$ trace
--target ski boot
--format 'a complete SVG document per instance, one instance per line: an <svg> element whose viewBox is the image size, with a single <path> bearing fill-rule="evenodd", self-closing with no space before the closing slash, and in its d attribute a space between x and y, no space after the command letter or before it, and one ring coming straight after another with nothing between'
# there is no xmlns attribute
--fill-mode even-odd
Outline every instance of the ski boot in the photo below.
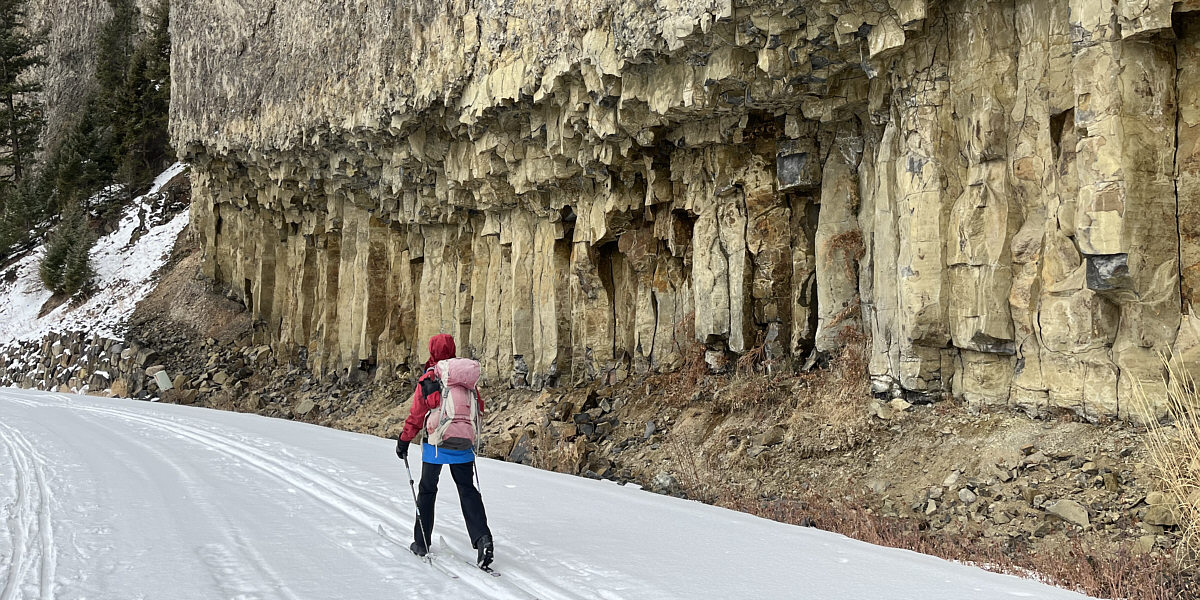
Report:
<svg viewBox="0 0 1200 600"><path fill-rule="evenodd" d="M493 561L494 557L494 550L492 537L486 533L476 542L477 556L477 564L481 569L488 570L490 565Z"/></svg>

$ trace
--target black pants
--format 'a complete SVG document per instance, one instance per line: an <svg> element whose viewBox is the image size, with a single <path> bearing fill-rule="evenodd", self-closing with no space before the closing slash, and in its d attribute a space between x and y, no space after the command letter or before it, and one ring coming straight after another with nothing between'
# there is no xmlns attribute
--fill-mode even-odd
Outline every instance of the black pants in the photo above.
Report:
<svg viewBox="0 0 1200 600"><path fill-rule="evenodd" d="M481 495L472 482L474 462L459 464L450 464L450 471L457 488L461 507L472 546L475 548L480 538L490 534ZM422 524L425 535L424 544L427 549L431 545L435 511L435 502L438 483L443 464L423 463L417 505L421 520L414 525L414 541L422 543Z"/></svg>

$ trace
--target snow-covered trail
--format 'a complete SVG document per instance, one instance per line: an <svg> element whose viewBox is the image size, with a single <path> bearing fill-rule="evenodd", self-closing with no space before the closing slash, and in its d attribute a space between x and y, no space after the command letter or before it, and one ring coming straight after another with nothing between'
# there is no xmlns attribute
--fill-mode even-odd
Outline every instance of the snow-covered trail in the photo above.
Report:
<svg viewBox="0 0 1200 600"><path fill-rule="evenodd" d="M497 546L496 579L456 558L472 556L450 477L444 473L438 504L434 549L438 567L432 568L407 552L413 511L406 475L389 440L279 420L195 408L0 388L0 599L162 599L487 598L512 599L622 598L1001 599L1079 599L1085 596L905 551L875 547L831 533L779 524L744 514L619 486L490 460L480 460L481 486Z"/></svg>

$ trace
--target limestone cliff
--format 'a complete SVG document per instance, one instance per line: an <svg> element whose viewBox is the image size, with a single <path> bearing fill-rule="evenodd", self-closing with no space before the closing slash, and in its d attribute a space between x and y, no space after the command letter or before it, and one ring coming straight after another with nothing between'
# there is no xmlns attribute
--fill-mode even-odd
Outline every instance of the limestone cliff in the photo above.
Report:
<svg viewBox="0 0 1200 600"><path fill-rule="evenodd" d="M672 368L699 341L713 363L760 347L773 364L798 363L838 345L846 328L869 333L876 392L919 395L957 394L973 403L1009 404L1035 411L1057 406L1094 416L1123 414L1132 385L1159 381L1159 353L1175 350L1193 366L1199 338L1191 306L1200 291L1200 16L1200 1L1142 0L800 0L505 0L299 2L191 0L174 3L172 135L177 149L195 165L193 219L205 253L205 272L248 304L276 351L299 352L320 372L415 364L430 334L452 332L493 380L538 387Z"/></svg>

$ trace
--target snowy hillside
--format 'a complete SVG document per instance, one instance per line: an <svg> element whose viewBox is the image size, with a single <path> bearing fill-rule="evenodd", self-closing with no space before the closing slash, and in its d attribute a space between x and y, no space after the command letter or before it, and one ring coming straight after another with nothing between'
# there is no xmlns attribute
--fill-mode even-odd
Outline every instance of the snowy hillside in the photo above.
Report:
<svg viewBox="0 0 1200 600"><path fill-rule="evenodd" d="M51 295L39 279L38 270L44 247L40 247L4 271L15 274L15 280L0 279L0 347L18 341L41 339L49 331L85 330L104 337L117 337L119 325L133 312L136 305L153 287L150 277L166 260L178 235L188 223L188 214L186 210L157 225L148 224L148 229L130 245L130 240L139 224L139 211L151 212L150 197L187 168L185 164L177 163L158 176L147 194L136 199L126 209L116 231L99 239L91 251L91 261L96 273L95 286L98 291L79 306L64 304L40 317L39 312Z"/></svg>
<svg viewBox="0 0 1200 600"><path fill-rule="evenodd" d="M818 530L785 525L718 508L601 482L488 460L480 461L481 487L497 542L496 579L457 558L471 554L450 476L442 475L432 567L407 552L413 508L404 470L389 440L258 416L122 400L0 389L0 557L0 599L357 599L433 598L568 599L804 598L809 599L1082 599L1078 594L905 551L877 547Z"/></svg>

